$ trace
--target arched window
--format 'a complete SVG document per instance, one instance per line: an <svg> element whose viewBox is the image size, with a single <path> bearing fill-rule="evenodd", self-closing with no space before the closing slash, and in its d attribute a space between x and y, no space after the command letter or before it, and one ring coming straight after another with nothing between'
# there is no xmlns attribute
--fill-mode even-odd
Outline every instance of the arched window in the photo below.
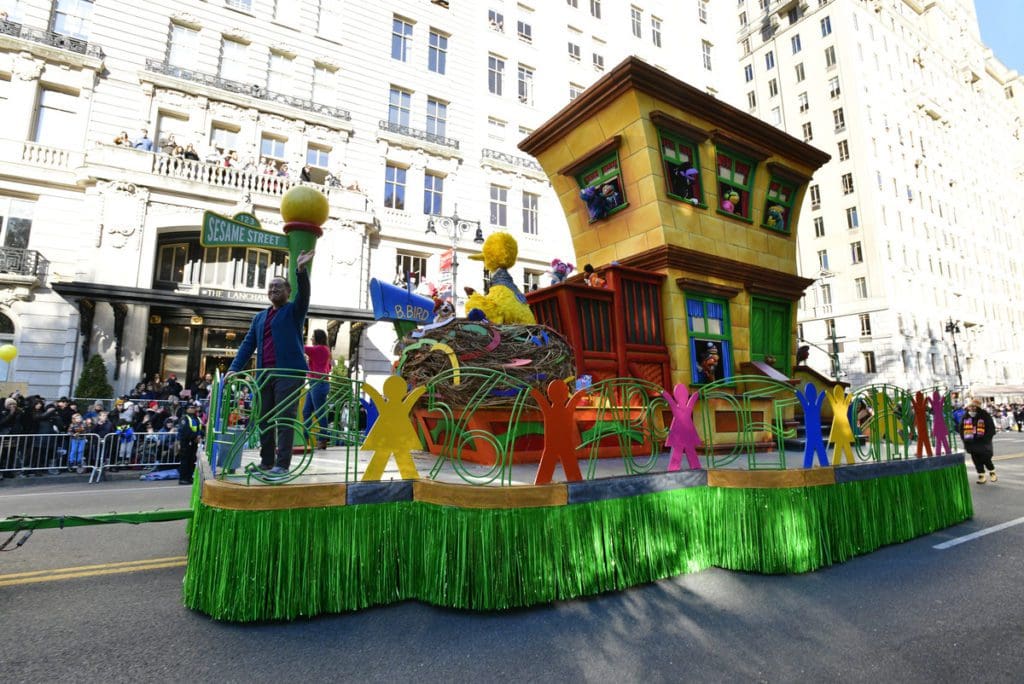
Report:
<svg viewBox="0 0 1024 684"><path fill-rule="evenodd" d="M7 316L1 313L0 314L0 345L4 344L13 343L15 331L15 327L13 321Z"/></svg>

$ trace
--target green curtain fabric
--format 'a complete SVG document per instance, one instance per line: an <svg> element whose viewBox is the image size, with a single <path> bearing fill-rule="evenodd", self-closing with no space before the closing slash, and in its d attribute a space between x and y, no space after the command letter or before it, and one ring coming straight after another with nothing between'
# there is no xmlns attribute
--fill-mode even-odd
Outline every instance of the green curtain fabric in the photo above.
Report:
<svg viewBox="0 0 1024 684"><path fill-rule="evenodd" d="M968 481L962 466L831 486L786 489L735 489L700 487L559 507L490 510L464 509L412 502L273 511L240 511L210 508L196 501L184 587L184 605L225 621L275 620L354 610L413 598L441 606L483 610L507 609L617 590L712 566L763 573L803 572L840 562L890 543L902 542L964 520L973 514Z"/></svg>

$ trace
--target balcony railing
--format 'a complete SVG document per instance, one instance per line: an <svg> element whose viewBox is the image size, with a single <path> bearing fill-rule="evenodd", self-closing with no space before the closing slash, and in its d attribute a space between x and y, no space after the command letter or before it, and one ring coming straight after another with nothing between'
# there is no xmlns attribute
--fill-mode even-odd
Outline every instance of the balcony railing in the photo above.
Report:
<svg viewBox="0 0 1024 684"><path fill-rule="evenodd" d="M458 140L449 138L418 129L385 120L379 120L379 128L386 131L440 145L449 147L458 150L460 145Z"/></svg>
<svg viewBox="0 0 1024 684"><path fill-rule="evenodd" d="M267 174L201 161L190 160L165 154L152 154L152 163L151 172L160 176L204 183L220 187L233 188L269 195L280 196L296 185L304 184L313 187L323 187L310 183L305 183L292 178Z"/></svg>
<svg viewBox="0 0 1024 684"><path fill-rule="evenodd" d="M0 19L0 34L22 39L74 52L99 59L104 57L103 51L99 46L80 39L53 32L24 26L16 22Z"/></svg>
<svg viewBox="0 0 1024 684"><path fill-rule="evenodd" d="M44 270L45 261L39 252L32 250L20 249L8 247L0 247L0 273L30 276L40 276Z"/></svg>
<svg viewBox="0 0 1024 684"><path fill-rule="evenodd" d="M317 103L310 100L271 91L259 84L247 84L222 78L218 76L171 65L164 60L146 59L146 70L199 84L265 101L278 103L338 119L348 121L352 118L348 110Z"/></svg>
<svg viewBox="0 0 1024 684"><path fill-rule="evenodd" d="M540 165L534 159L513 155L493 149L484 148L480 151L483 159L492 159L503 162L510 165L523 167L527 169L538 171L543 171Z"/></svg>

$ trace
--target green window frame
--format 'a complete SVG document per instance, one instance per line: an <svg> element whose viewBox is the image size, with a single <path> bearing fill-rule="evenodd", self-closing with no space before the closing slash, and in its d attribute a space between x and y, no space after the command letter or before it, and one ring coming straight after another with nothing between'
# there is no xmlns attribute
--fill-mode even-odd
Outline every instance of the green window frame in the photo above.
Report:
<svg viewBox="0 0 1024 684"><path fill-rule="evenodd" d="M714 297L693 293L686 293L686 322L691 364L691 384L705 384L733 376L731 328L728 301L722 298ZM716 362L711 359L712 354L718 357Z"/></svg>
<svg viewBox="0 0 1024 684"><path fill-rule="evenodd" d="M625 208L628 204L621 175L621 169L617 151L613 152L596 163L586 168L577 175L577 182L583 193L592 188L606 198L604 204L597 206L604 211L595 212L594 205L587 203L591 223L605 218Z"/></svg>
<svg viewBox="0 0 1024 684"><path fill-rule="evenodd" d="M716 171L718 183L718 213L749 221L751 221L751 196L757 162L745 156L719 146L716 150ZM729 200L729 194L735 192L738 197L735 201Z"/></svg>
<svg viewBox="0 0 1024 684"><path fill-rule="evenodd" d="M772 176L769 183L763 212L762 227L782 233L791 234L790 214L798 189L798 184ZM779 211L770 213L769 210L774 206L779 207Z"/></svg>
<svg viewBox="0 0 1024 684"><path fill-rule="evenodd" d="M701 207L706 208L703 198L703 186L701 181L698 145L678 135L658 129L667 193L669 197ZM690 183L686 181L684 173L689 167L699 171Z"/></svg>

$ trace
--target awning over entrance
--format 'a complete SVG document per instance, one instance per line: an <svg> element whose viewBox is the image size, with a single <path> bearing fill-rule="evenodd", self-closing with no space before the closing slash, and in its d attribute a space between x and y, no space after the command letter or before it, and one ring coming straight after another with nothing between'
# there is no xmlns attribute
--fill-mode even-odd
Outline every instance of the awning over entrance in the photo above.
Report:
<svg viewBox="0 0 1024 684"><path fill-rule="evenodd" d="M225 296L194 295L162 290L129 287L81 281L51 283L53 290L65 298L85 299L124 303L132 303L192 309L198 315L213 311L255 312L266 308L269 304L263 296L259 301L250 301L246 299L237 299L230 296L231 291L225 291ZM369 310L311 304L308 314L314 317L354 321L374 322L373 312Z"/></svg>

